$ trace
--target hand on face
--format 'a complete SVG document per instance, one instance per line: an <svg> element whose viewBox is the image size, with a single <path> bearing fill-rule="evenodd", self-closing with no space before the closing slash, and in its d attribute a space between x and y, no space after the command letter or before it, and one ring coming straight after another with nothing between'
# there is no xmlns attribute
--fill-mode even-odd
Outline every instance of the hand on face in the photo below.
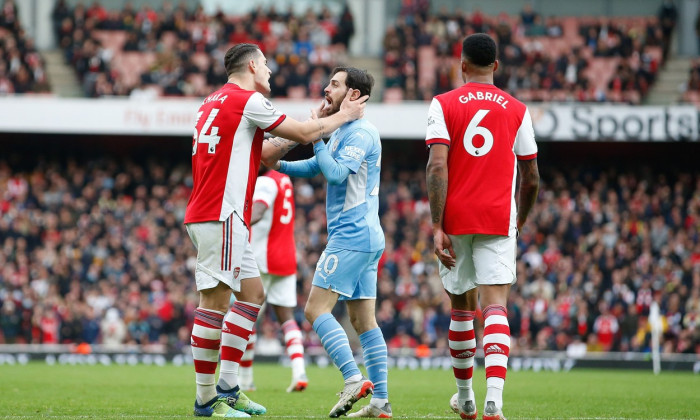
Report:
<svg viewBox="0 0 700 420"><path fill-rule="evenodd" d="M323 118L327 116L328 116L328 110L330 109L330 105L328 104L326 100L323 100L320 105L316 110L311 109L312 115L312 119ZM315 115L316 117L313 116Z"/></svg>
<svg viewBox="0 0 700 420"><path fill-rule="evenodd" d="M366 102L369 98L369 95L366 95L353 100L351 98L353 94L354 90L349 88L340 106L340 112L343 112L349 119L351 121L359 119L363 117L366 104Z"/></svg>

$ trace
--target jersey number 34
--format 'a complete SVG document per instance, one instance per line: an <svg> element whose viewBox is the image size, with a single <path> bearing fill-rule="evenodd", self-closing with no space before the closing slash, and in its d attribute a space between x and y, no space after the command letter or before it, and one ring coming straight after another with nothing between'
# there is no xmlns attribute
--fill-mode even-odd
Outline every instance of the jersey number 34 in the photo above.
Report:
<svg viewBox="0 0 700 420"><path fill-rule="evenodd" d="M219 142L221 137L218 135L219 127L212 125L219 112L219 108L213 108L208 115L200 133L197 130L197 125L204 111L197 112L193 140L192 156L196 154L199 143L203 143L208 144L207 152L213 155L216 151L216 147Z"/></svg>

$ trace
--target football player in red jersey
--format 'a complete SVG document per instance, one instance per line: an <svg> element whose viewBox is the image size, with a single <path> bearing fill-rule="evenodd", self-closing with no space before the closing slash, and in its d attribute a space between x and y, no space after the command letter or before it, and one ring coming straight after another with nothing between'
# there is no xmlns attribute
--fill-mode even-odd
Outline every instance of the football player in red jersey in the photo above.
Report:
<svg viewBox="0 0 700 420"><path fill-rule="evenodd" d="M299 122L282 114L262 95L270 91L269 79L271 72L259 47L252 44L237 44L226 52L224 62L229 82L205 99L198 110L193 138L192 157L193 190L186 209L185 222L188 233L197 250L195 278L200 297L199 307L195 311L195 320L191 340L196 376L196 397L194 412L195 416L238 417L266 413L265 408L249 399L240 391L237 375L238 367L264 298L264 292L257 265L249 242L253 193L261 160L272 156L278 159L295 143L308 144L348 122L362 117L368 95L351 101L349 92L342 104L340 112L325 118ZM268 141L263 143L264 131L292 140L288 142ZM214 380L220 354L221 364L218 383ZM237 300L229 310L229 302L233 290Z"/></svg>
<svg viewBox="0 0 700 420"><path fill-rule="evenodd" d="M294 232L295 210L293 185L288 175L261 167L253 197L252 224L251 241L261 276L266 296L266 302L271 305L278 321L282 327L286 352L291 361L292 373L292 384L287 388L287 392L301 392L308 386L308 379L306 375L301 331L293 315L293 310L297 305L297 264ZM254 356L256 335L254 331L240 363L239 376L240 387L244 390L255 390L252 367Z"/></svg>
<svg viewBox="0 0 700 420"><path fill-rule="evenodd" d="M463 419L476 419L477 411L472 388L472 375L476 343L473 326L474 315L479 302L484 316L484 345L487 389L483 415L483 420L504 420L502 409L502 395L510 346L510 335L506 307L510 287L515 281L516 238L536 200L539 182L539 175L536 161L537 151L531 117L525 105L493 84L493 75L498 67L496 42L486 34L479 33L467 36L463 42L461 65L464 86L434 97L429 110L426 144L430 147L427 177L434 238L434 249L439 261L440 275L445 289L451 299L452 313L449 331L449 344L458 391L452 398L451 406ZM520 172L520 189L517 206L514 197L517 172Z"/></svg>

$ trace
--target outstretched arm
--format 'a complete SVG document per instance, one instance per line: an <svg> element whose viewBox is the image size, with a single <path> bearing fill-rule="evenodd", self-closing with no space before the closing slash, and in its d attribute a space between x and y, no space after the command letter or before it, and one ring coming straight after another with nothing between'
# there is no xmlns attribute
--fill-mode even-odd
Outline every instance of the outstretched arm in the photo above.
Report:
<svg viewBox="0 0 700 420"><path fill-rule="evenodd" d="M366 95L354 100L350 99L354 91L353 89L348 89L348 93L342 103L339 111L332 115L324 118L316 119L312 119L302 122L295 120L292 118L287 118L270 132L275 135L303 144L308 144L332 132L347 122L353 121L360 118L364 115L365 103L370 96Z"/></svg>
<svg viewBox="0 0 700 420"><path fill-rule="evenodd" d="M277 169L277 164L279 160L300 143L279 137L272 137L265 140L263 143L261 159L262 164L271 169Z"/></svg>
<svg viewBox="0 0 700 420"><path fill-rule="evenodd" d="M529 160L518 160L518 170L520 174L518 205L517 227L519 231L526 221L529 214L537 198L539 187L539 175L537 163L537 158Z"/></svg>
<svg viewBox="0 0 700 420"><path fill-rule="evenodd" d="M312 157L312 158L300 161L294 161L290 162L286 161L278 161L278 166L277 170L290 176L308 178L316 176L320 171L320 169L316 157Z"/></svg>
<svg viewBox="0 0 700 420"><path fill-rule="evenodd" d="M319 167L329 184L338 185L345 181L351 172L350 168L338 162L332 157L325 144L322 140L320 140L314 143L314 150Z"/></svg>
<svg viewBox="0 0 700 420"><path fill-rule="evenodd" d="M434 239L434 251L443 265L450 269L456 265L456 255L452 247L451 240L443 230L443 218L447 194L448 180L448 172L447 161L449 146L442 144L433 144L430 148L429 160L426 168L427 176L427 184L431 214Z"/></svg>

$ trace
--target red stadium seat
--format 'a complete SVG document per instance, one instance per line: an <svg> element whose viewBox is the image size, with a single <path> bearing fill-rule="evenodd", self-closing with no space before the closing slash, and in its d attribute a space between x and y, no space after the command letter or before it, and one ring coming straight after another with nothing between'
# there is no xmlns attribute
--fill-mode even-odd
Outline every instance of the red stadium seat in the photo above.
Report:
<svg viewBox="0 0 700 420"><path fill-rule="evenodd" d="M116 54L112 59L111 64L116 71L121 75L123 83L127 86L132 86L136 85L140 78L142 73L146 72L156 61L155 53L139 52L121 52Z"/></svg>
<svg viewBox="0 0 700 420"><path fill-rule="evenodd" d="M114 53L121 52L126 41L127 35L126 31L118 30L96 30L91 33L102 45L106 49L110 50Z"/></svg>
<svg viewBox="0 0 700 420"><path fill-rule="evenodd" d="M700 108L700 91L686 91L683 96L683 100L686 102L693 104L699 108Z"/></svg>
<svg viewBox="0 0 700 420"><path fill-rule="evenodd" d="M201 70L205 72L208 70L210 63L210 58L208 54L206 53L194 53L191 57L193 63Z"/></svg>
<svg viewBox="0 0 700 420"><path fill-rule="evenodd" d="M178 38L175 32L170 31L166 31L162 33L160 41L164 50L170 50L174 49L178 41Z"/></svg>
<svg viewBox="0 0 700 420"><path fill-rule="evenodd" d="M435 84L436 54L435 48L431 46L422 46L418 48L418 84L419 88L430 87L432 88Z"/></svg>
<svg viewBox="0 0 700 420"><path fill-rule="evenodd" d="M386 88L383 93L383 103L400 103L403 99L403 89L399 87L393 87L391 88Z"/></svg>
<svg viewBox="0 0 700 420"><path fill-rule="evenodd" d="M305 87L303 86L292 86L287 88L287 97L290 99L294 99L299 100L306 99L307 91Z"/></svg>
<svg viewBox="0 0 700 420"><path fill-rule="evenodd" d="M586 76L593 85L598 90L606 91L608 84L612 77L619 63L620 59L616 57L608 58L594 57L589 62L589 66L584 71Z"/></svg>

